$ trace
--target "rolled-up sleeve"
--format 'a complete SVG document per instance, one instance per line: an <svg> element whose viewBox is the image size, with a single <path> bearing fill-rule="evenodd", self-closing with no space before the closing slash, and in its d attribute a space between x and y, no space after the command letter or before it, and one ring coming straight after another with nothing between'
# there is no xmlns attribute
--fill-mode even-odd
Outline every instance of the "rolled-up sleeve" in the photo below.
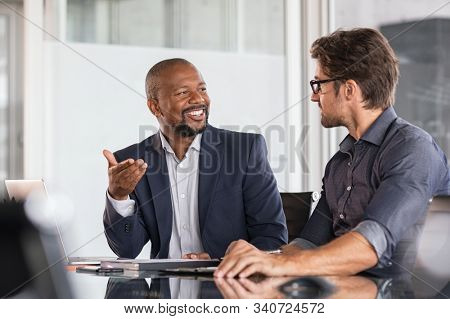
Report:
<svg viewBox="0 0 450 319"><path fill-rule="evenodd" d="M302 249L312 249L317 247L317 245L316 245L310 241L303 238L296 238L289 243L289 245L294 245Z"/></svg>
<svg viewBox="0 0 450 319"><path fill-rule="evenodd" d="M386 250L387 244L387 237L385 231L382 226L378 223L372 220L364 220L357 225L353 230L363 235L366 239L372 246L376 252L378 259L380 259Z"/></svg>

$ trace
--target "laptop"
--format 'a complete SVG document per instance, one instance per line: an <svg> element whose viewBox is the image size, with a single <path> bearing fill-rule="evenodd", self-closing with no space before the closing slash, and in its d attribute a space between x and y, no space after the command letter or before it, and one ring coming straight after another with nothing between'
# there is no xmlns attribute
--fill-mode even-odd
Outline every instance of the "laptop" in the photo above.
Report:
<svg viewBox="0 0 450 319"><path fill-rule="evenodd" d="M43 196L47 198L47 191L43 180L5 180L6 187L10 200L21 201L25 201L28 196L32 193L38 193Z"/></svg>
<svg viewBox="0 0 450 319"><path fill-rule="evenodd" d="M44 197L48 198L47 188L46 188L44 180L5 180L6 189L9 196L10 200L21 201L25 201L30 194L38 193ZM60 228L56 220L55 221L55 227L57 231L59 240L59 245L61 248L61 253L64 255L60 258L64 258L68 266L69 265L100 265L102 261L113 261L118 259L115 257L76 257L68 256L67 253L62 236Z"/></svg>

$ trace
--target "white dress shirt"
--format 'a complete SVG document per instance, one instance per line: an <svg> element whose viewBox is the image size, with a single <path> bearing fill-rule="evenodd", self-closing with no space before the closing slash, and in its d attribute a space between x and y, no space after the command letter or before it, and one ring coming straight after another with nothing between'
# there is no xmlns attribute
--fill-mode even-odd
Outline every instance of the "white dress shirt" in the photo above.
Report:
<svg viewBox="0 0 450 319"><path fill-rule="evenodd" d="M204 252L200 234L198 210L198 187L199 173L198 168L202 134L198 134L194 139L182 160L178 159L170 145L160 130L159 134L166 158L169 175L172 204L173 219L172 220L172 232L169 247L168 258L180 258L185 254L193 252ZM130 216L134 213L135 201L129 198L126 200L114 200L107 191L108 199L113 207L121 216L126 217ZM149 163L149 169L151 169L151 163Z"/></svg>

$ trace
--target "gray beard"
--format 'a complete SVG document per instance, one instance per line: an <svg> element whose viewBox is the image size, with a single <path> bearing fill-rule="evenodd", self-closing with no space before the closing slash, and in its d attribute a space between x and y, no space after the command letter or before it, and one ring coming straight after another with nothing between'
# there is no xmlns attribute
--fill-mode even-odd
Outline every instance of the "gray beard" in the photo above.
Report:
<svg viewBox="0 0 450 319"><path fill-rule="evenodd" d="M204 126L199 129L195 129L191 127L184 121L183 122L176 125L175 124L174 130L175 134L176 134L182 137L193 137L200 133L204 132L207 126L208 122L209 113L206 111L206 117Z"/></svg>

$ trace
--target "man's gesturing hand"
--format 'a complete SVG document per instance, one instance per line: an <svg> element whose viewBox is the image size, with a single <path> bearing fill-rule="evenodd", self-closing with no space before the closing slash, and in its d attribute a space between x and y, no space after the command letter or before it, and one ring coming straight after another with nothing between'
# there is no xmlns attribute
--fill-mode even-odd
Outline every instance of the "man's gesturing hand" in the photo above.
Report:
<svg viewBox="0 0 450 319"><path fill-rule="evenodd" d="M108 162L108 168L109 184L108 191L111 197L117 200L123 200L127 199L129 194L133 191L139 181L145 173L148 165L141 159L136 160L128 159L118 163L117 162L113 154L108 150L103 150L103 154Z"/></svg>

